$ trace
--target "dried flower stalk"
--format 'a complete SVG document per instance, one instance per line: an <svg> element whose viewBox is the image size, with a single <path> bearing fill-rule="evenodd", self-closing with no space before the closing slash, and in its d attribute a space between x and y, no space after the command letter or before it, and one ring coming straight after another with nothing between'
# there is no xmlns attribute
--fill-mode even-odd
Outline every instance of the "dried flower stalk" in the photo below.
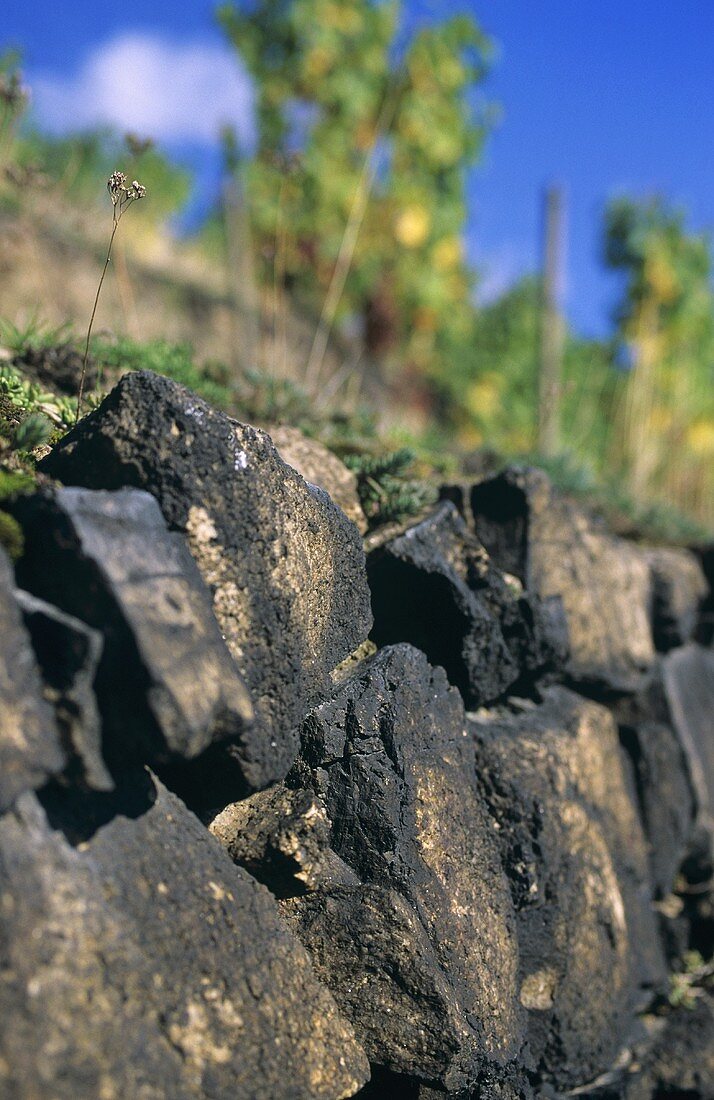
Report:
<svg viewBox="0 0 714 1100"><path fill-rule="evenodd" d="M127 177L123 172L115 171L110 176L107 182L107 188L112 202L113 212L113 224L107 254L95 297L87 332L80 379L75 424L79 421L83 395L91 334L102 286L110 260L114 240L120 220L124 212L134 202L146 196L146 188L135 179L131 184L127 184Z"/></svg>

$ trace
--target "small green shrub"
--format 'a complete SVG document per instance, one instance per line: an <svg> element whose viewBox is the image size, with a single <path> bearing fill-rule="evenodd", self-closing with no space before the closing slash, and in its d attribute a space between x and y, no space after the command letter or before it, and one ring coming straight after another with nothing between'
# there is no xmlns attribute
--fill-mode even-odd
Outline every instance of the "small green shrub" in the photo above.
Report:
<svg viewBox="0 0 714 1100"><path fill-rule="evenodd" d="M21 412L27 415L42 414L58 428L66 431L75 420L77 404L76 400L68 396L60 395L44 390L38 384L27 379L17 367L4 363L0 368L0 397L5 397Z"/></svg>
<svg viewBox="0 0 714 1100"><path fill-rule="evenodd" d="M434 486L413 476L412 471L416 455L410 448L403 448L381 455L345 455L343 461L355 473L360 500L371 530L390 522L401 522L419 513L437 500L437 492Z"/></svg>

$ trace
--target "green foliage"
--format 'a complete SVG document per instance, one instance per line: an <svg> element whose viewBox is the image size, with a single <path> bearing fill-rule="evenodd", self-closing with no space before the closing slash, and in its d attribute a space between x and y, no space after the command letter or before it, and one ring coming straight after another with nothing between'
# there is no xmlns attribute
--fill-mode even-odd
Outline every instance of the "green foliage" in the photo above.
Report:
<svg viewBox="0 0 714 1100"><path fill-rule="evenodd" d="M454 394L454 378L473 331L472 276L463 259L461 240L465 216L464 183L466 169L477 159L490 122L489 110L474 107L473 89L482 79L491 45L470 17L459 16L416 32L395 64L399 4L366 0L261 0L249 10L228 5L219 8L219 19L258 84L259 150L245 173L251 220L265 282L278 272L293 293L322 312L325 325L359 319L368 353L398 362L400 370L428 377L443 393Z"/></svg>
<svg viewBox="0 0 714 1100"><path fill-rule="evenodd" d="M683 214L658 199L642 202L621 198L608 207L605 226L605 261L624 276L623 294L615 315L617 345L628 369L623 373L616 436L619 471L636 497L653 505L671 500L712 523L714 518L714 318L711 243L707 235L688 232Z"/></svg>
<svg viewBox="0 0 714 1100"><path fill-rule="evenodd" d="M197 393L216 407L228 412L245 422L261 425L286 423L299 428L307 434L322 439L337 450L374 437L373 419L362 410L348 416L335 409L321 410L317 408L314 399L305 388L290 379L278 378L258 369L249 369L237 374L220 362L212 361L199 365L195 362L192 347L187 343L174 344L164 340L141 342L122 337L113 340L95 339L92 344L93 355L98 363L114 376L133 370L150 370L170 378Z"/></svg>
<svg viewBox="0 0 714 1100"><path fill-rule="evenodd" d="M522 455L533 451L537 438L538 376L538 350L540 291L538 278L527 277L520 280L495 301L481 308L478 314L472 358L473 379L464 391L463 418L465 440L477 444L485 443L505 455ZM602 342L580 339L567 330L563 368L561 410L565 450L580 462L598 467L607 451L608 429L616 380L610 347Z"/></svg>
<svg viewBox="0 0 714 1100"><path fill-rule="evenodd" d="M25 378L17 368L8 364L0 364L0 395L9 399L16 408L26 414L41 414L58 427L66 430L74 421L76 413L76 400L44 390L37 384Z"/></svg>
<svg viewBox="0 0 714 1100"><path fill-rule="evenodd" d="M0 508L0 545L13 561L21 557L24 547L24 540L22 530L20 526L13 516Z"/></svg>
<svg viewBox="0 0 714 1100"><path fill-rule="evenodd" d="M131 371L149 370L166 376L194 391L218 408L225 409L232 403L232 393L227 381L227 371L218 365L199 367L195 364L191 345L185 342L176 344L162 339L141 342L121 336L111 340L97 338L92 343L92 354L100 365L116 374Z"/></svg>
<svg viewBox="0 0 714 1100"><path fill-rule="evenodd" d="M620 480L608 476L591 463L583 462L573 452L563 452L553 457L532 453L518 456L519 460L545 470L554 484L560 491L581 501L591 511L601 516L609 528L621 534L647 543L686 546L703 545L710 540L711 532L706 526L671 505L643 504L633 499Z"/></svg>
<svg viewBox="0 0 714 1100"><path fill-rule="evenodd" d="M11 445L13 450L28 452L48 443L53 433L53 426L45 415L38 413L30 413L15 430Z"/></svg>
<svg viewBox="0 0 714 1100"><path fill-rule="evenodd" d="M414 477L412 470L416 456L414 452L406 447L399 450L376 456L368 454L345 455L343 461L356 475L358 492L361 504L371 530L390 522L401 522L418 514L437 499L436 488L425 481Z"/></svg>
<svg viewBox="0 0 714 1100"><path fill-rule="evenodd" d="M39 311L35 310L24 325L15 323L6 318L0 317L0 345L16 353L21 353L29 349L33 350L56 346L67 341L71 337L72 329L71 323L67 322L61 325L53 326L39 319Z"/></svg>
<svg viewBox="0 0 714 1100"><path fill-rule="evenodd" d="M106 128L63 137L55 137L28 127L15 145L14 160L20 172L32 170L40 173L44 188L55 187L61 191L62 199L76 206L93 209L104 202L103 185L120 163L130 179L139 178L151 196L151 202L140 206L131 216L144 224L162 222L184 206L190 192L191 178L187 171L173 164L150 143L142 143L128 136L121 136Z"/></svg>
<svg viewBox="0 0 714 1100"><path fill-rule="evenodd" d="M0 464L0 545L14 561L21 556L23 548L23 537L21 529L15 518L2 508L2 504L10 501L20 494L33 491L35 483L32 473L22 469L9 469L3 460Z"/></svg>
<svg viewBox="0 0 714 1100"><path fill-rule="evenodd" d="M20 494L32 491L35 485L34 479L31 473L21 469L12 470L5 468L0 468L0 500L9 500Z"/></svg>
<svg viewBox="0 0 714 1100"><path fill-rule="evenodd" d="M682 970L670 975L670 985L668 997L668 1002L674 1008L681 1007L692 1010L695 1006L697 999L704 995L707 990L711 992L714 987L714 965L711 960L706 961L699 951L686 951L682 959Z"/></svg>

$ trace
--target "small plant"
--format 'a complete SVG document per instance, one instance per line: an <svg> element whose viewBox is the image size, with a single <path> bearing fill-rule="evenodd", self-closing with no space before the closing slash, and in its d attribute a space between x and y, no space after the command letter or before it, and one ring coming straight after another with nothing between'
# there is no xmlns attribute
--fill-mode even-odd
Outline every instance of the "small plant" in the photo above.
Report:
<svg viewBox="0 0 714 1100"><path fill-rule="evenodd" d="M345 455L343 461L355 473L360 500L371 530L389 522L399 522L417 514L436 500L437 494L435 488L427 482L414 478L411 471L416 455L410 448L402 448L380 456L364 455Z"/></svg>
<svg viewBox="0 0 714 1100"><path fill-rule="evenodd" d="M14 517L4 510L3 504L10 501L18 494L32 491L35 486L32 451L49 440L53 428L47 418L35 412L23 417L23 410L13 404L4 394L0 410L0 544L13 560L21 555L23 548L22 530Z"/></svg>
<svg viewBox="0 0 714 1100"><path fill-rule="evenodd" d="M669 1004L673 1007L694 1008L697 999L703 995L704 991L711 988L714 980L714 962L705 960L699 951L686 951L682 957L683 970L670 976L670 986L668 998Z"/></svg>
<svg viewBox="0 0 714 1100"><path fill-rule="evenodd" d="M0 344L17 355L28 352L57 346L66 342L72 337L72 326L70 322L65 322L59 325L53 326L40 320L36 309L24 325L16 324L4 317L0 317Z"/></svg>
<svg viewBox="0 0 714 1100"><path fill-rule="evenodd" d="M94 303L87 332L79 388L75 423L79 421L83 394L92 328L103 283L110 260L114 240L122 215L133 203L146 196L146 188L135 179L129 186L126 175L119 171L113 171L107 182L107 188L112 202L113 212L113 224L107 254L95 297Z"/></svg>
<svg viewBox="0 0 714 1100"><path fill-rule="evenodd" d="M75 420L76 410L74 399L65 395L59 395L44 390L36 383L25 378L17 368L10 364L0 365L0 399L4 398L10 401L21 414L43 414L58 429L66 431ZM0 408L0 421L2 417Z"/></svg>
<svg viewBox="0 0 714 1100"><path fill-rule="evenodd" d="M29 452L48 443L53 433L53 427L47 417L40 413L31 413L19 424L15 431L12 442L13 449L18 451Z"/></svg>

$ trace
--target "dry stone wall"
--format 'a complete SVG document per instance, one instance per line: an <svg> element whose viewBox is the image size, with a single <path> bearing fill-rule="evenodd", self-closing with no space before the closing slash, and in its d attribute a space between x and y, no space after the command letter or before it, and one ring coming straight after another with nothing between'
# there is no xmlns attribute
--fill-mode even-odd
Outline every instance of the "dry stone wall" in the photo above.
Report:
<svg viewBox="0 0 714 1100"><path fill-rule="evenodd" d="M351 500L350 479L283 431L277 449L267 434L231 420L169 380L143 372L129 376L43 460L49 488L15 503L26 546L15 568L0 559L3 627L0 656L0 1099L134 1100L381 1097L528 1100L571 1096L629 1100L714 1097L714 1018L705 957L714 939L714 659L706 617L712 594L696 555L642 548L614 537L556 492L540 471L514 467L469 486L444 486L443 502L409 526L372 535L366 556L360 532L320 484ZM701 973L671 975L694 957Z"/></svg>

